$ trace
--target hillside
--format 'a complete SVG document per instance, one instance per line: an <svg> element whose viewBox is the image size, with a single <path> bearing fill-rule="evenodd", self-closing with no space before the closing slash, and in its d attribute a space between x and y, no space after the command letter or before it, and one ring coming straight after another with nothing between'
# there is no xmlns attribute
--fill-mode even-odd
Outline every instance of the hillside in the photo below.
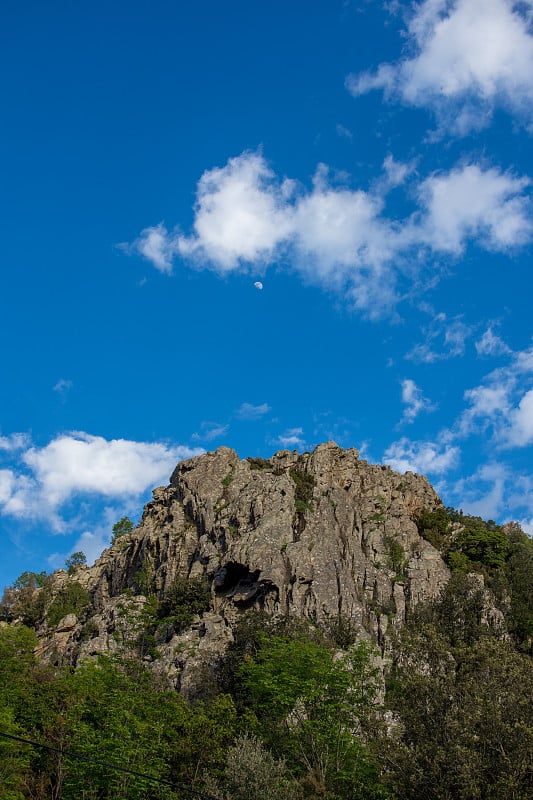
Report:
<svg viewBox="0 0 533 800"><path fill-rule="evenodd" d="M110 681L100 690L131 694L135 685L152 686L160 700L146 699L136 713L146 716L146 705L165 701L196 717L200 700L209 726L225 702L230 728L200 785L217 797L248 798L250 774L243 778L245 788L227 788L231 757L270 763L285 789L272 797L393 798L401 775L408 776L401 797L526 798L531 784L531 660L531 543L516 526L501 527L445 509L425 477L370 464L330 441L307 453L280 451L269 459L242 459L227 447L178 464L167 487L156 488L137 528L125 527L92 568L78 563L45 577L27 573L3 595L0 655L5 667L24 652L29 672L22 693L35 692L35 670L45 670L53 687L66 674L74 698L88 682ZM479 775L470 789L463 771L475 768L469 755L490 746L475 739L480 724L507 736L503 755L488 779L478 764ZM9 724L40 739L56 729L27 722L11 699ZM502 682L506 685L505 714L487 706L488 698ZM343 756L333 758L327 738L340 719ZM86 740L77 738L74 726L66 741L85 752ZM289 773L269 759L271 752L287 761ZM303 756L290 749L310 735ZM460 775L453 776L449 761L454 751ZM78 714L84 715L88 699L83 688ZM109 797L140 797L130 788ZM172 774L192 781L190 767ZM97 725L108 722L104 702ZM74 797L63 786L54 797ZM476 683L476 670L485 674L481 689ZM509 761L522 760L510 777ZM446 739L438 745L434 737L438 728ZM148 748L153 720L144 732ZM13 798L30 797L19 787ZM108 797L96 789L86 797ZM471 744L455 745L463 735Z"/></svg>

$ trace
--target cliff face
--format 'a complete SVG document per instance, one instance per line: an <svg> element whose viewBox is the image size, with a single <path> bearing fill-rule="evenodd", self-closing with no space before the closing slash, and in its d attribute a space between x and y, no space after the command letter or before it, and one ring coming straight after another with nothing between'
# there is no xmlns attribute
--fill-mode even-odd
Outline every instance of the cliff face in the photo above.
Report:
<svg viewBox="0 0 533 800"><path fill-rule="evenodd" d="M360 636L384 643L389 626L401 624L407 605L435 596L450 575L437 550L419 535L414 521L420 508L433 509L441 503L426 478L410 473L400 475L387 467L368 465L354 449L344 451L332 442L318 446L312 454L281 451L268 460L242 460L228 447L178 464L168 487L156 489L138 527L107 550L92 568L79 568L72 579L60 572L54 578L56 589L70 579L78 582L90 593L91 605L77 617L69 615L54 630L42 629L42 655L58 653L73 660L118 649L135 629L148 593L163 597L177 577L206 576L211 596L209 611L197 618L189 629L159 644L160 656L153 665L175 685L186 690L199 665L214 661L231 639L232 624L245 609L261 608L270 614L291 614L322 622L344 616Z"/></svg>

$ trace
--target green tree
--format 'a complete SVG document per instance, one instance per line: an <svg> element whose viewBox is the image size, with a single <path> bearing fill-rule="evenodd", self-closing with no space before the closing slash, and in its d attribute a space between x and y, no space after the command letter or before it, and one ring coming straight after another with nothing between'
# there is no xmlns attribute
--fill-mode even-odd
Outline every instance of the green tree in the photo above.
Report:
<svg viewBox="0 0 533 800"><path fill-rule="evenodd" d="M225 768L217 781L209 777L206 781L206 789L212 794L222 800L255 800L259 797L263 800L296 800L301 796L298 785L289 775L285 762L272 756L257 736L246 733L239 735L234 745L227 751Z"/></svg>
<svg viewBox="0 0 533 800"><path fill-rule="evenodd" d="M129 517L125 516L120 519L119 521L114 524L112 530L111 545L115 544L118 539L130 533L134 529L134 525Z"/></svg>
<svg viewBox="0 0 533 800"><path fill-rule="evenodd" d="M288 763L300 778L307 796L334 798L373 798L385 795L380 783L378 771L364 742L364 732L375 713L379 688L379 670L373 666L370 649L363 643L338 656L327 647L304 637L293 639L263 634L260 648L256 655L245 660L241 667L241 676L248 695L250 708L257 716L261 730L274 747L282 747Z"/></svg>
<svg viewBox="0 0 533 800"><path fill-rule="evenodd" d="M506 585L511 596L511 602L508 611L508 626L517 644L523 651L533 655L533 541L522 531L518 525L509 526L510 553L505 567Z"/></svg>
<svg viewBox="0 0 533 800"><path fill-rule="evenodd" d="M65 566L69 575L71 575L81 566L86 565L87 561L86 555L81 551L75 551L70 557L65 560Z"/></svg>
<svg viewBox="0 0 533 800"><path fill-rule="evenodd" d="M61 619L69 614L73 614L78 615L84 607L88 605L90 601L90 596L86 589L77 582L73 581L66 584L60 588L47 610L46 615L46 621L52 627L58 624Z"/></svg>
<svg viewBox="0 0 533 800"><path fill-rule="evenodd" d="M44 608L44 602L46 594L47 576L46 572L37 573L30 571L24 571L11 586L5 588L0 604L0 615L6 620L20 619L25 625L35 625L42 615Z"/></svg>
<svg viewBox="0 0 533 800"><path fill-rule="evenodd" d="M387 766L392 786L404 800L480 800L525 800L530 797L533 784L533 716L531 702L533 679L530 659L514 650L511 644L497 638L498 632L483 622L483 591L478 580L457 572L436 600L417 609L393 643L393 663L387 682L386 703L395 723L392 731L382 736L378 748Z"/></svg>
<svg viewBox="0 0 533 800"><path fill-rule="evenodd" d="M490 637L484 637L453 656L437 633L427 630L414 636L404 649L387 694L387 703L398 721L396 731L382 740L380 750L387 763L393 787L404 800L480 800L526 800L531 797L533 774L533 722L531 702L533 687L530 662L507 644Z"/></svg>
<svg viewBox="0 0 533 800"><path fill-rule="evenodd" d="M3 800L25 800L25 788L29 771L31 752L29 745L2 737L0 741L0 795ZM14 709L7 707L0 707L0 731L5 734L24 738L25 731L14 721Z"/></svg>

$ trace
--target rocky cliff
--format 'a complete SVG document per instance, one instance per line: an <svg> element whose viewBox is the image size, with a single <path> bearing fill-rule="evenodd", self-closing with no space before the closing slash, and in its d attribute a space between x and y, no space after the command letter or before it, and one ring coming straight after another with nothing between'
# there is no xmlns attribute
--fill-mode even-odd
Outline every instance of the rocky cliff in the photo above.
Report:
<svg viewBox="0 0 533 800"><path fill-rule="evenodd" d="M386 647L388 629L401 624L408 606L436 595L450 575L438 551L418 534L415 520L420 510L439 507L441 501L425 478L411 473L400 475L387 467L367 464L355 449L343 450L330 441L317 447L313 453L280 451L270 459L241 459L232 449L222 448L177 465L168 486L156 489L138 527L106 550L92 568L81 567L71 576L60 570L51 581L53 597L72 580L82 585L91 600L80 613L66 615L53 627L41 625L41 656L51 659L66 658L74 662L101 652L113 652L138 636L147 603L164 598L178 578L204 577L210 594L209 609L178 633L171 628L156 642L159 657L145 656L173 685L186 691L201 665L214 664L232 637L232 627L243 612L253 607L274 615L296 615L320 624L343 617L359 635Z"/></svg>

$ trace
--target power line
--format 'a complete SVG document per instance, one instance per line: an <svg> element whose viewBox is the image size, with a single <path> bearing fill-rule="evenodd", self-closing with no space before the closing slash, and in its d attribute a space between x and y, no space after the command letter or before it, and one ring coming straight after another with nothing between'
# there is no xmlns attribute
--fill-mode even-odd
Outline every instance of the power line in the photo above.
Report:
<svg viewBox="0 0 533 800"><path fill-rule="evenodd" d="M66 757L71 758L105 767L124 773L144 778L151 781L166 785L170 787L184 792L202 800L221 800L215 796L180 784L164 779L104 761L95 759L70 750L66 750L32 740L2 732L0 732L0 737L9 739L27 744L54 752Z"/></svg>

